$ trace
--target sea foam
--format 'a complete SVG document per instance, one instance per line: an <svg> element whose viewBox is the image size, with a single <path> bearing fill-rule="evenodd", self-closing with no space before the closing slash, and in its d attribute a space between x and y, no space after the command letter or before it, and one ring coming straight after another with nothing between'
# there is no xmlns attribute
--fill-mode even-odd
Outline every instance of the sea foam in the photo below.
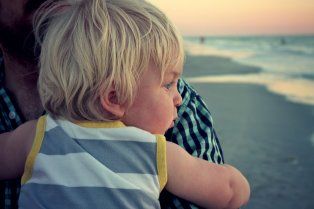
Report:
<svg viewBox="0 0 314 209"><path fill-rule="evenodd" d="M205 42L200 43L198 38L194 37L185 38L185 48L188 55L219 56L229 57L238 62L244 64L260 67L263 71L257 74L237 75L208 76L188 78L188 82L233 83L242 83L264 85L270 91L277 94L283 95L290 101L305 104L314 105L314 36L296 37L283 37L206 37Z"/></svg>

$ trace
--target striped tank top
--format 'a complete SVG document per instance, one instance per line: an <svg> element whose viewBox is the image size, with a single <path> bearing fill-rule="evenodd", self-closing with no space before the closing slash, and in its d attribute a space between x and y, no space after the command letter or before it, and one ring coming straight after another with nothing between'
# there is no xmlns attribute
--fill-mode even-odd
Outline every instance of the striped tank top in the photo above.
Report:
<svg viewBox="0 0 314 209"><path fill-rule="evenodd" d="M38 121L34 143L26 161L25 169L22 179L22 184L19 202L19 207L28 209L45 208L57 209L66 208L75 209L120 208L160 208L158 199L160 192L167 182L166 157L166 144L164 136L151 134L143 130L133 127L127 127L120 121L102 123L84 122L74 123L64 120L54 119L48 115L41 117Z"/></svg>

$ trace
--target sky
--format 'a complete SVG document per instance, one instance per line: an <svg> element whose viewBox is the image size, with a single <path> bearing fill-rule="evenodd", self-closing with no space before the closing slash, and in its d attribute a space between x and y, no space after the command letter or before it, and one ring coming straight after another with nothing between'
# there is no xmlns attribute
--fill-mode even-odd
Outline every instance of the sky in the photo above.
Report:
<svg viewBox="0 0 314 209"><path fill-rule="evenodd" d="M183 35L279 35L302 34L314 34L314 0L148 0L167 14L170 19L175 23Z"/></svg>

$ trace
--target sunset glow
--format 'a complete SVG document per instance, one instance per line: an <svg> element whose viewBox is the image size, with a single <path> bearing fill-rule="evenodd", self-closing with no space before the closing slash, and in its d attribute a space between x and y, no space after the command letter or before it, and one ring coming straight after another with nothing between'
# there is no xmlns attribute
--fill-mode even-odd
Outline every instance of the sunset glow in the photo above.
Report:
<svg viewBox="0 0 314 209"><path fill-rule="evenodd" d="M184 35L274 35L278 34L282 35L287 34L314 34L314 0L266 0L262 1L252 0L168 0L148 0L165 12L178 27Z"/></svg>

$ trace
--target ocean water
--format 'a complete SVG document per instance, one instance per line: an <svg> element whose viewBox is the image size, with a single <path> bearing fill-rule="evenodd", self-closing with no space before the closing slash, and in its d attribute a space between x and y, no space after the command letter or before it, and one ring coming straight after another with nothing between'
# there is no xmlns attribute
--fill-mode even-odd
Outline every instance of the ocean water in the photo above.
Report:
<svg viewBox="0 0 314 209"><path fill-rule="evenodd" d="M244 37L204 37L202 41L200 37L184 37L187 54L195 55L210 55L227 56L240 63L259 67L263 70L258 74L254 73L245 75L239 75L233 74L221 76L214 76L202 77L190 79L190 82L215 82L250 83L264 85L271 91L285 96L290 101L312 105L314 105L314 36L248 36Z"/></svg>

